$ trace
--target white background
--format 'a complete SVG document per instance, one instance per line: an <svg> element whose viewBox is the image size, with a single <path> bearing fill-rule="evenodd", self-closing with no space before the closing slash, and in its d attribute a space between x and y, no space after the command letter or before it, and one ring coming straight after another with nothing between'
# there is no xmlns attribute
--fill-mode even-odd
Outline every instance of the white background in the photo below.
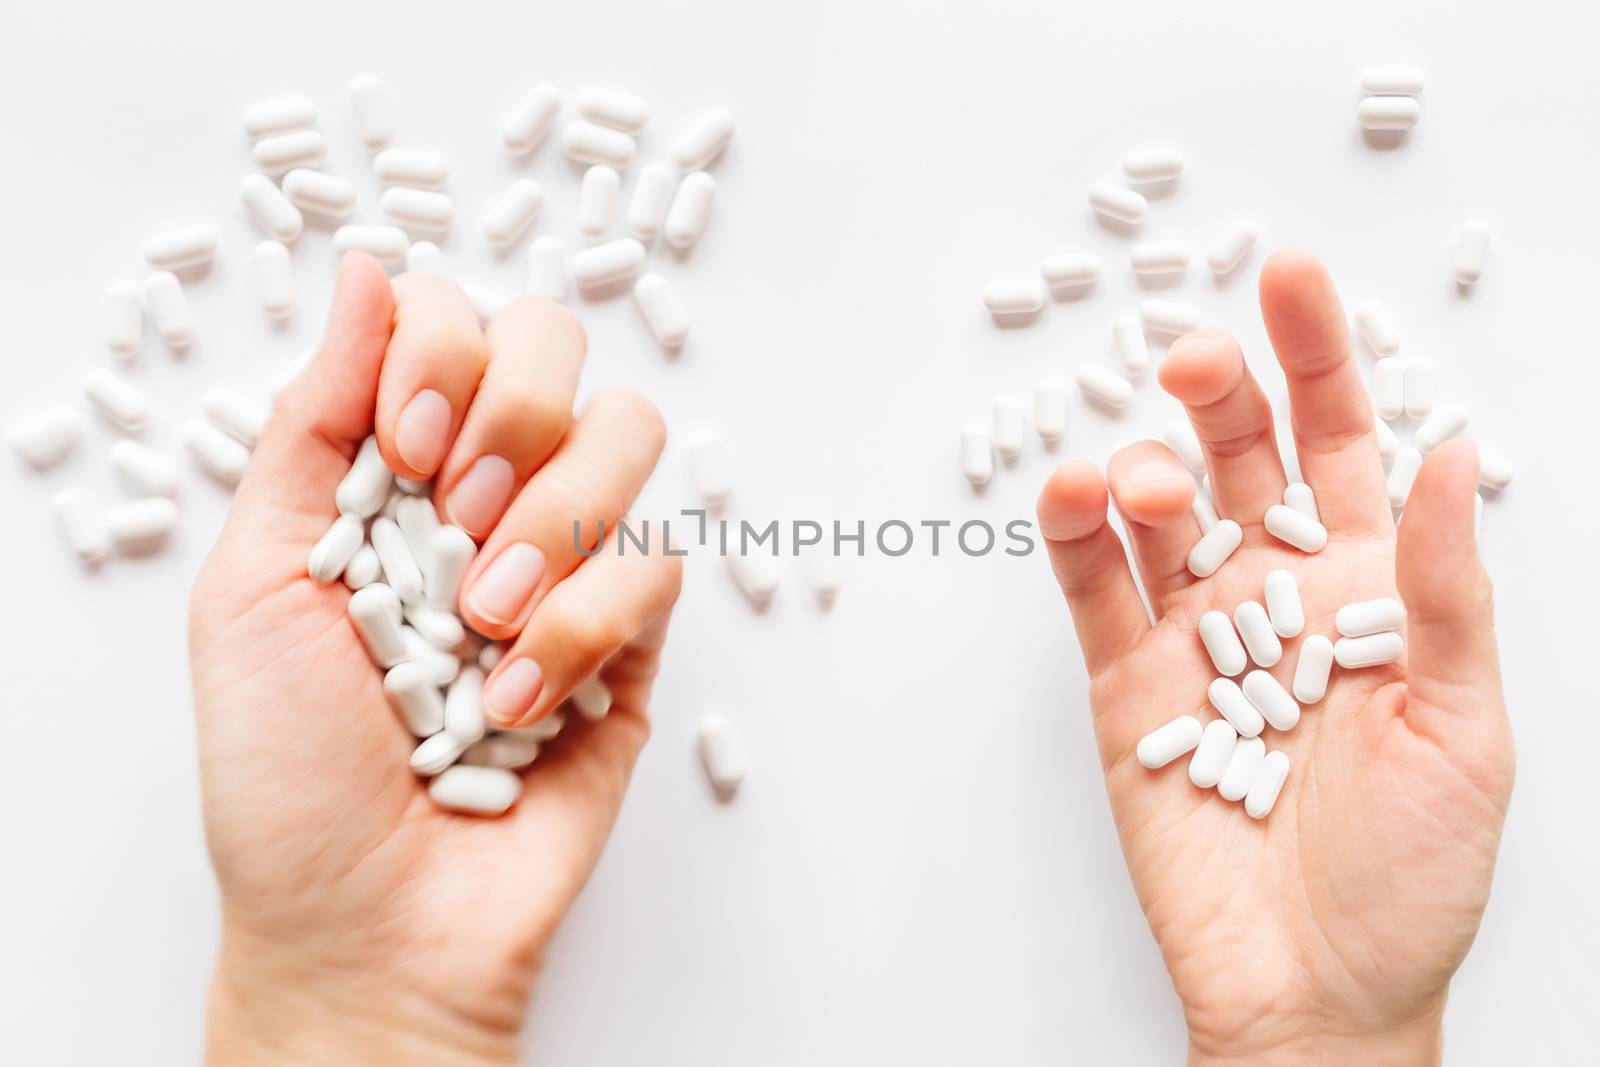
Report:
<svg viewBox="0 0 1600 1067"><path fill-rule="evenodd" d="M200 341L182 362L149 338L135 373L158 400L150 442L169 451L208 384L259 388L318 333L333 261L326 231L312 229L294 249L304 299L287 331L268 326L249 295L248 250L257 239L234 199L251 159L236 118L246 103L281 90L315 95L334 146L330 168L360 178L369 218L376 198L344 101L348 77L370 68L391 82L404 143L447 152L462 216L446 254L459 275L515 293L523 261L485 250L475 220L515 172L528 171L550 190L542 231L571 235L577 174L547 145L530 165L513 165L496 139L503 113L533 83L622 85L655 105L640 158L653 159L700 109L725 102L740 118L708 234L686 261L665 264L694 313L694 336L680 360L662 358L626 299L582 306L592 339L588 383L630 382L659 402L676 437L638 513L666 515L690 500L680 443L699 424L719 425L737 445L736 513L909 520L1025 517L1052 462L1031 435L1025 460L976 498L959 478L955 433L995 397L1109 354L1109 321L1142 295L1125 268L1127 241L1093 221L1082 192L1134 147L1179 145L1190 167L1143 230L1203 247L1233 217L1253 217L1269 245L1304 244L1326 257L1347 301L1381 296L1413 352L1433 353L1481 437L1517 459L1519 481L1485 510L1520 773L1491 906L1449 1002L1446 1047L1454 1064L1570 1063L1591 1056L1598 862L1595 698L1590 688L1595 500L1596 77L1588 12L1569 4L1050 4L617 4L216 3L75 5L10 1L0 19L6 372L0 423L73 395L85 370L108 361L93 327L101 287L139 271L139 242L156 224L205 220L224 234L219 264L193 291ZM768 614L751 613L716 559L694 560L657 696L657 728L602 866L556 940L531 1018L531 1059L558 1064L1176 1062L1184 1045L1181 1016L1123 870L1092 747L1080 659L1044 559L916 554L854 563L836 609L821 613L793 567ZM42 477L0 455L5 764L0 780L0 1018L10 1063L192 1063L197 1051L217 911L199 826L183 623L187 587L226 506L226 496L192 473L184 482L182 535L166 555L83 572L55 535L45 501L68 483L115 493L103 456L112 436L97 424L72 461ZM995 330L977 300L985 282L1079 247L1100 253L1110 274L1089 300L1052 305L1031 329ZM1378 62L1415 62L1428 72L1421 125L1397 151L1367 146L1354 121L1359 70ZM1253 306L1258 254L1221 285L1196 268L1172 294L1239 334L1271 393L1283 394ZM716 805L693 759L693 723L712 707L738 718L754 768L736 803ZM1100 460L1179 411L1148 382L1118 420L1074 403L1065 454ZM1473 216L1495 227L1490 271L1470 297L1457 294L1448 270L1455 226Z"/></svg>

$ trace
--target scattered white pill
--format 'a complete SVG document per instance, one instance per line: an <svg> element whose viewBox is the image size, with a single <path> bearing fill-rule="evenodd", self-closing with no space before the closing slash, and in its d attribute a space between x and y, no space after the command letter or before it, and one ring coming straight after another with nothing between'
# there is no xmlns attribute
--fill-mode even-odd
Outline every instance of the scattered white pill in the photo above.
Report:
<svg viewBox="0 0 1600 1067"><path fill-rule="evenodd" d="M521 793L522 780L515 772L500 768L457 765L448 768L432 780L429 786L429 795L433 802L443 809L490 817L501 815L514 804Z"/></svg>
<svg viewBox="0 0 1600 1067"><path fill-rule="evenodd" d="M1238 523L1229 518L1218 521L1210 530L1206 532L1191 550L1187 558L1187 567L1196 577L1205 578L1214 573L1239 546L1242 541L1242 530Z"/></svg>
<svg viewBox="0 0 1600 1067"><path fill-rule="evenodd" d="M176 271L209 263L215 257L218 241L216 231L209 226L189 225L161 231L149 237L143 245L143 256L154 269Z"/></svg>
<svg viewBox="0 0 1600 1067"><path fill-rule="evenodd" d="M1063 253L1046 258L1041 267L1041 274L1048 287L1056 291L1083 289L1094 285L1099 279L1102 267L1098 257L1090 253Z"/></svg>
<svg viewBox="0 0 1600 1067"><path fill-rule="evenodd" d="M288 317L292 312L295 292L291 258L287 247L278 241L268 240L256 245L253 255L255 297L270 317L280 319Z"/></svg>
<svg viewBox="0 0 1600 1067"><path fill-rule="evenodd" d="M410 768L417 776L430 778L440 774L460 760L468 748L466 744L447 732L439 731L431 735L419 734L425 738L414 750L409 761Z"/></svg>
<svg viewBox="0 0 1600 1067"><path fill-rule="evenodd" d="M261 174L249 174L241 182L239 192L240 200L253 222L273 238L283 242L293 242L303 230L303 215L271 179Z"/></svg>
<svg viewBox="0 0 1600 1067"><path fill-rule="evenodd" d="M1263 521L1266 531L1274 537L1307 553L1318 553L1326 546L1328 538L1327 528L1318 521L1287 505L1272 505L1265 514Z"/></svg>
<svg viewBox="0 0 1600 1067"><path fill-rule="evenodd" d="M1326 636L1315 634L1307 637L1301 644L1292 683L1293 695L1297 701L1304 705L1316 704L1322 700L1325 694L1334 657L1334 646Z"/></svg>
<svg viewBox="0 0 1600 1067"><path fill-rule="evenodd" d="M686 310L677 294L665 277L656 273L648 273L638 279L634 287L634 297L640 311L657 342L667 349L679 349L683 344L690 329Z"/></svg>
<svg viewBox="0 0 1600 1067"><path fill-rule="evenodd" d="M1340 635L1346 637L1359 637L1396 630L1402 625L1405 619L1404 605L1396 598L1379 598L1343 605L1335 615L1335 626Z"/></svg>
<svg viewBox="0 0 1600 1067"><path fill-rule="evenodd" d="M1148 211L1148 202L1144 196L1134 191L1106 182L1098 182L1090 186L1087 196L1090 206L1099 215L1127 224L1137 224L1144 219Z"/></svg>
<svg viewBox="0 0 1600 1067"><path fill-rule="evenodd" d="M338 579L363 543L365 535L364 523L360 518L352 515L338 516L313 547L308 560L308 575L315 583L328 584Z"/></svg>
<svg viewBox="0 0 1600 1067"><path fill-rule="evenodd" d="M1283 495L1283 503L1313 521L1321 521L1317 506L1314 492L1309 485L1303 482L1292 482L1286 488Z"/></svg>
<svg viewBox="0 0 1600 1067"><path fill-rule="evenodd" d="M405 259L405 267L408 272L441 274L445 273L443 254L438 245L430 241L416 241L407 248Z"/></svg>
<svg viewBox="0 0 1600 1067"><path fill-rule="evenodd" d="M1026 432L1026 417L1022 401L1015 397L1003 396L996 399L993 410L992 425L992 436L995 452L1008 462L1020 456L1024 445Z"/></svg>
<svg viewBox="0 0 1600 1067"><path fill-rule="evenodd" d="M1189 471L1196 474L1204 474L1206 470L1205 455L1200 441L1190 422L1183 417L1169 421L1163 428L1163 438Z"/></svg>
<svg viewBox="0 0 1600 1067"><path fill-rule="evenodd" d="M962 473L974 487L986 484L993 475L994 463L989 430L985 423L973 422L963 427L960 438L961 448Z"/></svg>
<svg viewBox="0 0 1600 1067"><path fill-rule="evenodd" d="M1394 420L1404 414L1404 397L1405 365L1398 357L1389 356L1380 359L1373 365L1372 382L1372 397L1375 409L1381 419Z"/></svg>
<svg viewBox="0 0 1600 1067"><path fill-rule="evenodd" d="M485 325L511 303L511 298L497 290L491 289L472 282L457 283L468 298L481 325Z"/></svg>
<svg viewBox="0 0 1600 1067"><path fill-rule="evenodd" d="M353 591L381 581L383 576L380 563L375 551L369 544L361 544L345 565L343 576L344 584ZM408 638L408 658L416 658L410 646ZM447 684L447 680L436 684ZM360 521L348 516L353 521Z"/></svg>
<svg viewBox="0 0 1600 1067"><path fill-rule="evenodd" d="M385 214L397 223L408 228L435 232L446 230L451 226L455 215L455 201L446 193L403 186L390 186L381 194L380 205Z"/></svg>
<svg viewBox="0 0 1600 1067"><path fill-rule="evenodd" d="M325 160L327 145L326 137L317 129L306 129L298 131L274 135L257 141L253 149L253 156L257 165L268 174L279 175L296 168L315 168Z"/></svg>
<svg viewBox="0 0 1600 1067"><path fill-rule="evenodd" d="M175 502L168 497L149 497L143 499L116 504L106 511L105 524L111 541L121 553L134 554L149 551L165 543L177 525L179 514Z"/></svg>
<svg viewBox="0 0 1600 1067"><path fill-rule="evenodd" d="M1249 254L1258 240L1258 233L1254 224L1246 220L1237 220L1229 225L1214 241L1207 252L1207 265L1214 274L1221 276L1231 273Z"/></svg>
<svg viewBox="0 0 1600 1067"><path fill-rule="evenodd" d="M246 133L252 140L313 126L317 120L317 110L315 102L308 97L296 95L264 100L252 105L245 110L242 116L242 125Z"/></svg>
<svg viewBox="0 0 1600 1067"><path fill-rule="evenodd" d="M466 629L460 618L450 611L431 608L420 602L404 605L403 610L404 618L426 643L438 650L446 651L459 647L466 638Z"/></svg>
<svg viewBox="0 0 1600 1067"><path fill-rule="evenodd" d="M350 83L349 90L353 121L357 135L367 148L374 151L384 149L395 137L395 124L392 101L386 85L376 75L365 73L354 78Z"/></svg>
<svg viewBox="0 0 1600 1067"><path fill-rule="evenodd" d="M1261 667L1272 667L1282 658L1282 645L1265 608L1257 601L1244 601L1235 608L1233 622L1251 659Z"/></svg>
<svg viewBox="0 0 1600 1067"><path fill-rule="evenodd" d="M387 186L397 185L425 189L440 189L448 183L449 167L447 158L440 153L425 149L386 148L373 158L373 169L380 182Z"/></svg>
<svg viewBox="0 0 1600 1067"><path fill-rule="evenodd" d="M1404 507L1423 460L1421 452L1416 448L1408 446L1399 449L1394 457L1387 481L1387 492L1391 506L1396 509Z"/></svg>
<svg viewBox="0 0 1600 1067"><path fill-rule="evenodd" d="M444 704L444 729L458 739L468 744L474 743L483 737L486 731L486 722L481 699L484 676L483 672L475 666L464 666L453 683L447 689Z"/></svg>
<svg viewBox="0 0 1600 1067"><path fill-rule="evenodd" d="M335 232L333 241L335 250L341 254L354 250L363 251L382 261L392 264L403 264L411 240L404 230L396 226L380 225L352 225L340 226Z"/></svg>
<svg viewBox="0 0 1600 1067"><path fill-rule="evenodd" d="M708 172L696 171L685 176L676 190L663 223L663 234L668 244L680 249L688 248L700 239L709 219L717 182Z"/></svg>
<svg viewBox="0 0 1600 1067"><path fill-rule="evenodd" d="M282 192L292 205L300 209L335 219L345 218L355 210L358 196L354 184L340 176L306 168L295 168L282 177Z"/></svg>
<svg viewBox="0 0 1600 1067"><path fill-rule="evenodd" d="M247 448L208 421L197 419L186 424L182 432L184 445L196 462L205 472L224 486L234 487L242 478L249 461L250 454Z"/></svg>
<svg viewBox="0 0 1600 1067"><path fill-rule="evenodd" d="M1207 493L1201 491L1196 494L1191 506L1192 513L1202 533L1208 533L1218 524L1219 519L1214 507Z"/></svg>
<svg viewBox="0 0 1600 1067"><path fill-rule="evenodd" d="M708 714L701 719L698 729L698 747L707 775L718 792L727 794L737 790L747 774L747 759L742 742L732 722L720 714Z"/></svg>
<svg viewBox="0 0 1600 1067"><path fill-rule="evenodd" d="M143 333L143 299L139 284L121 279L108 286L102 300L100 323L102 339L107 348L124 361L131 360L139 348Z"/></svg>
<svg viewBox="0 0 1600 1067"><path fill-rule="evenodd" d="M1469 412L1458 404L1447 404L1435 408L1430 416L1417 428L1413 437L1413 443L1422 453L1427 454L1448 440L1464 432L1469 422Z"/></svg>
<svg viewBox="0 0 1600 1067"><path fill-rule="evenodd" d="M123 438L112 445L108 455L110 465L124 485L138 496L176 496L178 481L176 465L166 457L140 442Z"/></svg>
<svg viewBox="0 0 1600 1067"><path fill-rule="evenodd" d="M986 286L983 292L983 303L992 316L1002 319L1032 315L1042 309L1045 299L1045 287L1039 280L1031 277L1019 276L997 280Z"/></svg>
<svg viewBox="0 0 1600 1067"><path fill-rule="evenodd" d="M1283 569L1274 569L1267 574L1264 581L1264 594L1267 612L1274 632L1281 638L1294 638L1303 631L1305 624L1304 611L1296 580L1291 572Z"/></svg>
<svg viewBox="0 0 1600 1067"><path fill-rule="evenodd" d="M368 436L360 447L350 469L336 488L335 501L340 513L369 518L381 511L393 482L393 475L382 456L375 436ZM427 507L432 511L431 502Z"/></svg>
<svg viewBox="0 0 1600 1067"><path fill-rule="evenodd" d="M1133 246L1130 253L1130 263L1135 273L1141 277L1171 274L1186 271L1192 258L1187 244L1176 241L1156 242L1142 242Z"/></svg>
<svg viewBox="0 0 1600 1067"><path fill-rule="evenodd" d="M470 535L460 528L451 524L440 524L431 534L427 553L430 558L425 587L427 605L438 610L449 612L455 611L461 581L476 556L477 547Z"/></svg>
<svg viewBox="0 0 1600 1067"><path fill-rule="evenodd" d="M596 675L588 678L575 687L569 699L582 717L589 721L599 721L607 715L612 704L613 696L608 686Z"/></svg>
<svg viewBox="0 0 1600 1067"><path fill-rule="evenodd" d="M503 124L501 130L502 142L508 150L515 154L531 152L543 141L553 127L561 109L561 95L553 86L541 85L530 90L516 105Z"/></svg>
<svg viewBox="0 0 1600 1067"><path fill-rule="evenodd" d="M484 218L483 231L492 243L503 245L512 242L522 234L544 207L545 195L539 184L531 179L524 178L516 181L504 192Z"/></svg>
<svg viewBox="0 0 1600 1067"><path fill-rule="evenodd" d="M1280 731L1289 731L1298 723L1301 714L1299 705L1273 676L1265 670L1254 670L1246 675L1241 686L1246 699L1260 712L1267 724Z"/></svg>
<svg viewBox="0 0 1600 1067"><path fill-rule="evenodd" d="M672 159L678 168L686 172L704 169L724 151L735 131L735 119L731 112L722 107L714 107L701 115L675 142L671 151Z"/></svg>
<svg viewBox="0 0 1600 1067"><path fill-rule="evenodd" d="M156 271L146 277L144 283L145 304L157 333L169 347L178 350L186 348L192 342L193 320L186 296L177 277L169 271Z"/></svg>
<svg viewBox="0 0 1600 1067"><path fill-rule="evenodd" d="M1398 331L1393 321L1377 301L1369 300L1357 304L1353 310L1353 317L1358 332L1371 351L1380 356L1390 356L1399 349L1400 343Z"/></svg>
<svg viewBox="0 0 1600 1067"><path fill-rule="evenodd" d="M1369 96L1361 101L1357 112L1358 121L1364 129L1378 131L1406 131L1415 126L1420 116L1420 105L1414 98L1402 96Z"/></svg>
<svg viewBox="0 0 1600 1067"><path fill-rule="evenodd" d="M526 291L528 295L559 301L566 299L568 289L566 253L561 240L553 236L543 236L534 240L529 246L526 283Z"/></svg>
<svg viewBox="0 0 1600 1067"><path fill-rule="evenodd" d="M1065 386L1059 380L1051 378L1040 381L1034 392L1034 426L1042 441L1048 446L1052 446L1064 436L1066 430L1067 410Z"/></svg>
<svg viewBox="0 0 1600 1067"><path fill-rule="evenodd" d="M372 520L369 537L381 563L387 582L404 605L421 602L423 594L423 578L411 549L395 521L387 517L380 515Z"/></svg>
<svg viewBox="0 0 1600 1067"><path fill-rule="evenodd" d="M1266 818L1277 802L1289 770L1289 759L1282 751L1274 751L1266 754L1257 768L1244 799L1244 807L1248 816L1255 819Z"/></svg>
<svg viewBox="0 0 1600 1067"><path fill-rule="evenodd" d="M71 452L81 438L83 431L83 421L77 411L65 404L44 409L15 423L7 433L7 444L18 455L37 469L42 470L54 465Z"/></svg>
<svg viewBox="0 0 1600 1067"><path fill-rule="evenodd" d="M597 87L587 87L580 90L576 102L576 111L583 118L593 123L632 135L637 135L647 123L649 115L647 104L637 96L617 90Z"/></svg>
<svg viewBox="0 0 1600 1067"><path fill-rule="evenodd" d="M1257 773L1266 753L1264 743L1259 737L1239 738L1233 748L1217 786L1218 794L1225 800L1236 801L1245 797Z"/></svg>
<svg viewBox="0 0 1600 1067"><path fill-rule="evenodd" d="M635 277L645 261L646 250L640 242L632 238L620 238L581 250L572 256L570 263L572 277L580 289L596 289Z"/></svg>
<svg viewBox="0 0 1600 1067"><path fill-rule="evenodd" d="M1245 649L1236 632L1233 623L1227 614L1218 610L1208 610L1199 619L1198 632L1206 651L1219 674L1226 676L1238 675L1246 669L1248 662Z"/></svg>
<svg viewBox="0 0 1600 1067"><path fill-rule="evenodd" d="M1485 269L1490 239L1490 231L1486 222L1474 220L1463 224L1459 234L1453 262L1453 271L1456 281L1463 286L1471 286L1480 279Z"/></svg>
<svg viewBox="0 0 1600 1067"><path fill-rule="evenodd" d="M1130 183L1140 184L1174 180L1179 176L1184 168L1184 157L1177 149L1158 148L1133 152L1122 158L1122 169L1125 177Z"/></svg>
<svg viewBox="0 0 1600 1067"><path fill-rule="evenodd" d="M1384 632L1361 637L1343 637L1334 644L1333 654L1336 661L1342 668L1357 669L1391 663L1398 659L1404 650L1404 641L1400 634L1393 632Z"/></svg>
<svg viewBox="0 0 1600 1067"><path fill-rule="evenodd" d="M1485 489L1498 490L1506 488L1514 478L1514 467L1506 457L1499 453L1479 446L1479 482Z"/></svg>
<svg viewBox="0 0 1600 1067"><path fill-rule="evenodd" d="M1132 399L1134 390L1131 382L1098 363L1084 363L1079 366L1075 375L1076 382L1082 392L1090 399L1108 408L1119 409L1126 407Z"/></svg>
<svg viewBox="0 0 1600 1067"><path fill-rule="evenodd" d="M706 427L694 432L689 439L687 448L691 480L698 494L712 508L721 507L732 492L731 451L725 438L716 430Z"/></svg>
<svg viewBox="0 0 1600 1067"><path fill-rule="evenodd" d="M1213 680L1208 686L1207 697L1211 706L1231 724L1241 737L1256 737L1265 728L1265 722L1260 713L1245 696L1239 685L1230 678L1222 677Z"/></svg>
<svg viewBox="0 0 1600 1067"><path fill-rule="evenodd" d="M532 764L540 753L541 743L532 737L515 733L502 732L489 735L466 749L460 759L462 765L474 767L490 767L517 770Z"/></svg>
<svg viewBox="0 0 1600 1067"><path fill-rule="evenodd" d="M1398 437L1381 417L1374 420L1374 432L1377 442L1378 451L1381 459L1386 460L1392 459L1400 447Z"/></svg>
<svg viewBox="0 0 1600 1067"><path fill-rule="evenodd" d="M1403 65L1389 65L1366 68L1362 73L1361 82L1363 93L1376 96L1416 96L1423 90L1423 71L1415 67Z"/></svg>
<svg viewBox="0 0 1600 1067"><path fill-rule="evenodd" d="M140 433L149 421L149 402L142 389L129 380L103 368L97 368L85 376L82 388L86 397L105 419L118 429L127 433Z"/></svg>
<svg viewBox="0 0 1600 1067"><path fill-rule="evenodd" d="M596 238L606 233L613 225L620 199L622 180L618 170L604 164L596 164L586 170L581 181L577 217L577 228L579 233Z"/></svg>
<svg viewBox="0 0 1600 1067"><path fill-rule="evenodd" d="M1218 719L1206 724L1199 743L1194 750L1188 771L1191 782L1201 788L1212 788L1219 783L1224 773L1238 738L1237 732L1226 720Z"/></svg>
<svg viewBox="0 0 1600 1067"><path fill-rule="evenodd" d="M626 214L626 226L631 235L643 242L651 241L660 231L678 185L678 172L672 165L657 160L647 165L640 171Z"/></svg>
<svg viewBox="0 0 1600 1067"><path fill-rule="evenodd" d="M1156 299L1146 299L1140 304L1140 317L1144 329L1149 332L1175 336L1193 331L1199 324L1199 315L1194 308L1178 302Z"/></svg>
<svg viewBox="0 0 1600 1067"><path fill-rule="evenodd" d="M635 140L628 134L584 121L574 121L562 130L563 153L574 162L587 165L603 163L624 171L632 162L636 149Z"/></svg>
<svg viewBox="0 0 1600 1067"><path fill-rule="evenodd" d="M762 608L772 599L778 587L780 576L776 559L772 554L756 547L749 551L730 551L726 558L728 567L737 585L755 607Z"/></svg>
<svg viewBox="0 0 1600 1067"><path fill-rule="evenodd" d="M105 513L96 501L84 489L68 488L60 491L52 499L51 508L70 548L85 563L97 563L110 552L111 540Z"/></svg>
<svg viewBox="0 0 1600 1067"><path fill-rule="evenodd" d="M1139 741L1136 750L1136 757L1141 765L1152 770L1162 767L1194 749L1201 742L1204 728L1197 717L1183 714L1146 735Z"/></svg>

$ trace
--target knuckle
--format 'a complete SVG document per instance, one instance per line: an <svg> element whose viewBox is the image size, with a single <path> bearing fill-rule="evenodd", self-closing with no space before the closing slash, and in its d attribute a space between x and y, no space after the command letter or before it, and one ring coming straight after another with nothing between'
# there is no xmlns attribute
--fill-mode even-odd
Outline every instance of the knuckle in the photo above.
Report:
<svg viewBox="0 0 1600 1067"><path fill-rule="evenodd" d="M509 433L520 439L544 442L552 442L564 435L572 420L571 410L561 398L532 390L516 390L494 399L499 408L497 421L501 422Z"/></svg>
<svg viewBox="0 0 1600 1067"><path fill-rule="evenodd" d="M636 390L623 386L611 386L602 389L595 394L586 413L617 421L630 427L630 432L638 435L649 442L654 453L658 455L665 446L666 436L665 421L655 404Z"/></svg>

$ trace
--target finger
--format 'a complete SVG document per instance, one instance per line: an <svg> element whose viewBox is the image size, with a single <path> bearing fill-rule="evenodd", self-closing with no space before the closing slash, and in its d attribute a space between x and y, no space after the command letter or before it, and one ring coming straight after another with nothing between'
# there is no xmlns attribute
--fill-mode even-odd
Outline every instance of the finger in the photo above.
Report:
<svg viewBox="0 0 1600 1067"><path fill-rule="evenodd" d="M615 529L597 553L551 590L534 611L525 628L486 681L483 697L485 711L498 726L509 728L527 725L551 713L581 682L592 676L650 623L669 612L681 589L682 559L657 547L647 553L620 539Z"/></svg>
<svg viewBox="0 0 1600 1067"><path fill-rule="evenodd" d="M1056 469L1041 492L1037 506L1040 527L1056 578L1066 597L1089 675L1095 676L1137 643L1150 628L1149 618L1132 577L1123 544L1107 522L1107 485L1099 470L1085 461L1069 460Z"/></svg>
<svg viewBox="0 0 1600 1067"><path fill-rule="evenodd" d="M1112 498L1123 519L1133 557L1141 576L1146 594L1157 620L1162 616L1165 597L1195 581L1187 566L1187 555L1201 535L1191 509L1196 490L1195 480L1168 446L1156 441L1139 441L1118 451L1108 464L1107 479Z"/></svg>
<svg viewBox="0 0 1600 1067"><path fill-rule="evenodd" d="M551 455L567 430L586 347L585 331L574 315L562 305L543 299L523 299L509 306L493 318L486 333L490 361L456 440L439 473L436 490L445 518L481 540L493 529L518 489Z"/></svg>
<svg viewBox="0 0 1600 1067"><path fill-rule="evenodd" d="M603 521L608 529L627 511L653 469L665 442L665 428L657 409L640 395L621 388L597 394L554 454L517 495L463 579L462 618L477 631L496 640L506 638L520 630L542 597L586 558L576 542L579 534L590 553L599 542L598 526Z"/></svg>
<svg viewBox="0 0 1600 1067"><path fill-rule="evenodd" d="M1351 355L1346 317L1331 279L1317 258L1300 249L1276 251L1264 264L1260 276L1260 298L1265 325L1288 384L1292 426L1301 473L1316 495L1321 521L1330 528L1358 534L1389 530L1393 525L1376 438L1372 405Z"/></svg>
<svg viewBox="0 0 1600 1067"><path fill-rule="evenodd" d="M1205 450L1213 500L1219 515L1244 525L1259 525L1268 507L1280 503L1287 482L1276 443L1269 401L1249 370L1236 340L1219 330L1199 330L1181 337L1171 348L1157 375L1163 388L1183 404Z"/></svg>
<svg viewBox="0 0 1600 1067"><path fill-rule="evenodd" d="M391 469L399 476L415 480L430 480L439 468L463 420L487 363L487 347L474 310L462 289L441 275L405 274L391 280L395 300L394 327L380 378L374 424L381 452Z"/></svg>

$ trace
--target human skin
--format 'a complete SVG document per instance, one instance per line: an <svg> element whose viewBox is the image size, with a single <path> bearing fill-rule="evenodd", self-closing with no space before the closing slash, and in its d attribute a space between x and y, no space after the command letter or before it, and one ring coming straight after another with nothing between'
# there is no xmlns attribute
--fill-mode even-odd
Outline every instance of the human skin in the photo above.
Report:
<svg viewBox="0 0 1600 1067"><path fill-rule="evenodd" d="M218 541L196 580L191 600L190 637L206 834L221 893L223 931L208 1015L208 1064L470 1065L515 1063L532 986L549 940L597 861L649 728L645 710L681 575L677 556L575 552L569 523L622 517L659 457L665 433L657 411L634 393L606 390L572 413L585 339L576 318L549 300L519 300L482 330L461 290L440 276L408 274L390 281L374 259L354 253L344 259L324 341L311 366L281 394ZM443 517L467 528L483 547L463 583L459 609L473 629L512 645L484 688L492 725L525 724L552 713L579 682L598 671L613 693L613 707L600 723L574 720L525 775L524 794L506 815L488 820L439 810L407 767L414 744L385 701L381 680L346 618L344 584L317 585L305 574L310 549L335 516L334 490L375 421L382 452L394 471L415 479L436 478ZM523 563L510 578L489 575L496 558L516 545Z"/></svg>
<svg viewBox="0 0 1600 1067"><path fill-rule="evenodd" d="M1261 269L1260 300L1267 331L1288 383L1295 451L1330 535L1326 548L1310 556L1272 539L1261 525L1266 508L1281 501L1286 481L1267 400L1233 339L1217 330L1200 330L1175 341L1159 371L1160 384L1183 403L1204 448L1218 514L1243 526L1244 543L1211 578L1194 578L1185 557L1201 533L1191 512L1195 481L1165 444L1145 440L1115 454L1104 473L1088 463L1067 461L1051 476L1037 503L1042 534L1072 614L1091 681L1093 723L1114 818L1133 883L1185 1011L1191 1064L1428 1064L1441 1058L1440 1022L1451 977L1471 945L1486 904L1514 775L1513 745L1502 694L1489 579L1478 557L1474 528L1477 457L1471 441L1450 440L1427 456L1397 530L1386 494L1371 407L1350 351L1345 315L1323 266L1305 251L1284 250ZM1262 821L1187 780L1187 757L1151 772L1133 758L1139 738L1176 715L1202 712L1214 669L1196 633L1201 613L1261 598L1264 575L1276 567L1295 574L1311 632L1336 637L1332 616L1343 603L1396 595L1406 604L1405 653L1394 665L1334 672L1326 695L1289 734L1266 729L1267 748L1288 754L1290 774L1274 810ZM1288 687L1301 638L1290 640L1273 674ZM1126 544L1107 523L1108 497L1126 525ZM1136 569L1149 598L1148 613L1133 579Z"/></svg>

